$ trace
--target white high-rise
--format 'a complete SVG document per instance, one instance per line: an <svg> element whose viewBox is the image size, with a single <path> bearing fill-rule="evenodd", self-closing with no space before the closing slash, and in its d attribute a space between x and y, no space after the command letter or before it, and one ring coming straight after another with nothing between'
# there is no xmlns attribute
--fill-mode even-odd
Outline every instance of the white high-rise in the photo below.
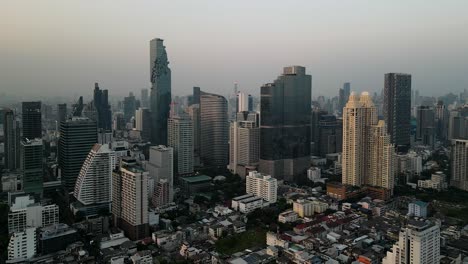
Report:
<svg viewBox="0 0 468 264"><path fill-rule="evenodd" d="M36 255L37 249L36 227L30 227L20 232L15 232L11 237L8 246L8 260L14 261L18 263L22 260L26 260L31 258Z"/></svg>
<svg viewBox="0 0 468 264"><path fill-rule="evenodd" d="M393 245L392 251L389 251L382 261L383 264L436 264L440 263L440 227L428 222L417 221L411 220L407 227L400 230L399 241Z"/></svg>
<svg viewBox="0 0 468 264"><path fill-rule="evenodd" d="M267 201L274 204L277 200L277 179L273 178L269 175L262 174L256 171L251 171L246 177L246 193L254 195L262 198Z"/></svg>
<svg viewBox="0 0 468 264"><path fill-rule="evenodd" d="M452 140L451 155L452 168L450 185L463 190L468 191L468 140L456 139L457 140Z"/></svg>
<svg viewBox="0 0 468 264"><path fill-rule="evenodd" d="M153 181L155 186L163 179L167 181L169 185L169 202L173 202L173 183L174 179L173 172L173 148L160 145L158 146L154 146L150 148L149 161L147 164L147 168L149 172L149 176ZM156 193L154 191L153 195Z"/></svg>
<svg viewBox="0 0 468 264"><path fill-rule="evenodd" d="M40 203L36 203L33 197L27 195L25 196L19 196L15 198L15 202L11 205L10 211L8 215L8 227L9 233L17 232L21 232L30 227L43 227L59 223L59 208L56 204L46 205L41 205Z"/></svg>
<svg viewBox="0 0 468 264"><path fill-rule="evenodd" d="M84 206L97 206L104 205L109 211L112 200L111 188L112 172L115 167L116 157L115 153L110 149L108 145L95 144L89 153L81 169L75 185L74 194L75 198Z"/></svg>
<svg viewBox="0 0 468 264"><path fill-rule="evenodd" d="M346 105L343 110L343 143L342 166L342 183L348 185L357 186L368 185L385 188L392 191L394 184L394 164L395 157L393 147L390 143L390 139L386 131L386 127L384 121L378 121L376 109L368 92L363 92L360 96L352 92Z"/></svg>
<svg viewBox="0 0 468 264"><path fill-rule="evenodd" d="M193 127L192 120L187 116L179 116L173 115L168 120L168 146L173 147L174 161L176 164L177 175L188 175L193 173L194 162L193 135Z"/></svg>

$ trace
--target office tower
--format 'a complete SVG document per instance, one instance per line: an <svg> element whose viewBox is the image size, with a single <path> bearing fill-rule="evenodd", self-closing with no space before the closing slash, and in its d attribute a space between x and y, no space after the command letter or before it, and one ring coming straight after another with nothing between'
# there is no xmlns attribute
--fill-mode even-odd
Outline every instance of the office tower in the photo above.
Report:
<svg viewBox="0 0 468 264"><path fill-rule="evenodd" d="M149 96L148 89L142 89L141 92L141 99L140 97L141 103L141 107L145 108L149 108L150 107L149 102Z"/></svg>
<svg viewBox="0 0 468 264"><path fill-rule="evenodd" d="M102 211L110 212L111 201L112 203L111 188L112 172L115 167L116 157L115 153L110 149L108 145L95 144L92 148L82 166L78 177L75 184L74 195L78 202L76 208L77 211L81 211L86 215L96 215Z"/></svg>
<svg viewBox="0 0 468 264"><path fill-rule="evenodd" d="M200 124L201 160L205 166L217 166L222 167L228 165L228 142L229 138L228 131L229 130L228 125L227 100L222 96L214 94L205 93L203 92L200 98Z"/></svg>
<svg viewBox="0 0 468 264"><path fill-rule="evenodd" d="M17 196L11 206L8 215L8 229L10 234L16 232L20 232L24 231L27 227L43 227L59 223L59 209L58 205L52 204L47 205L43 205L40 203L36 203L34 197L27 195L22 196Z"/></svg>
<svg viewBox="0 0 468 264"><path fill-rule="evenodd" d="M168 146L173 148L175 174L180 175L188 175L193 173L194 161L193 130L193 126L192 121L189 116L185 115L175 115L171 116L168 120Z"/></svg>
<svg viewBox="0 0 468 264"><path fill-rule="evenodd" d="M57 120L59 123L65 121L67 117L67 104L58 104L57 107Z"/></svg>
<svg viewBox="0 0 468 264"><path fill-rule="evenodd" d="M317 107L316 107L312 109L311 114L311 153L314 155L319 155L320 134L320 123L321 117L328 114L326 111L324 111Z"/></svg>
<svg viewBox="0 0 468 264"><path fill-rule="evenodd" d="M42 195L43 181L43 144L42 139L35 139L29 140L26 138L21 141L20 147L21 157L21 172L23 180L23 188L24 192L29 193L33 193L38 195Z"/></svg>
<svg viewBox="0 0 468 264"><path fill-rule="evenodd" d="M261 143L259 170L275 178L284 179L289 181L293 180L293 176L297 175L306 171L310 164L311 108L311 76L306 74L306 67L296 66L284 67L283 74L276 79L273 83L267 84L261 87L261 123L260 127L261 133L260 139Z"/></svg>
<svg viewBox="0 0 468 264"><path fill-rule="evenodd" d="M201 92L200 87L193 87L193 91L191 105L194 104L200 104L200 100Z"/></svg>
<svg viewBox="0 0 468 264"><path fill-rule="evenodd" d="M260 137L259 118L259 114L254 112L242 112L237 114L237 118L236 121L232 121L230 125L229 138L229 163L228 168L233 174L237 174L244 178L249 170L256 170L260 156Z"/></svg>
<svg viewBox="0 0 468 264"><path fill-rule="evenodd" d="M20 128L18 122L15 117L15 113L10 109L4 109L3 114L4 143L5 155L5 168L10 170L14 170L20 167L19 161L20 135Z"/></svg>
<svg viewBox="0 0 468 264"><path fill-rule="evenodd" d="M201 140L200 136L201 132L200 109L200 105L198 104L192 104L187 108L187 112L192 122L193 130L193 148L194 166L200 166L201 148Z"/></svg>
<svg viewBox="0 0 468 264"><path fill-rule="evenodd" d="M167 180L169 187L169 202L173 201L174 166L173 160L174 158L173 148L160 145L158 146L154 146L150 148L149 159L147 164L147 168L149 172L149 176L155 184L159 183L161 179Z"/></svg>
<svg viewBox="0 0 468 264"><path fill-rule="evenodd" d="M448 138L449 140L458 139L468 139L468 105L466 105L459 108L455 109L451 111L449 117L449 121Z"/></svg>
<svg viewBox="0 0 468 264"><path fill-rule="evenodd" d="M169 183L166 179L161 179L155 184L155 188L154 193L152 199L152 203L155 208L159 208L164 206L170 203L170 197L171 189Z"/></svg>
<svg viewBox="0 0 468 264"><path fill-rule="evenodd" d="M411 127L410 123L411 117L411 75L400 73L385 73L384 90L384 105L383 109L384 113L384 119L387 126L387 130L391 138L391 142L397 147L398 151L406 152L410 146Z"/></svg>
<svg viewBox="0 0 468 264"><path fill-rule="evenodd" d="M135 126L136 130L140 132L140 136L143 141L150 141L151 133L151 113L149 109L140 107L135 113L135 121L136 125Z"/></svg>
<svg viewBox="0 0 468 264"><path fill-rule="evenodd" d="M88 118L84 117L73 117L68 119L60 124L60 135L58 147L58 160L59 174L64 185L68 191L72 192L75 186L76 180L80 172L82 165L91 149L98 140L97 137L97 130L96 123Z"/></svg>
<svg viewBox="0 0 468 264"><path fill-rule="evenodd" d="M114 174L117 183L120 183L119 189L115 190L115 192L120 192L119 196L120 200L116 202L116 206L121 206L115 211L120 215L114 215L118 220L119 226L131 240L138 240L147 237L149 229L148 224L148 172L136 164L136 162L130 162L126 163L122 163L119 173ZM114 207L114 202L112 206Z"/></svg>
<svg viewBox="0 0 468 264"><path fill-rule="evenodd" d="M343 84L343 88L340 88L339 91L338 108L338 112L342 113L344 107L349 98L350 92L350 84L351 83L347 82Z"/></svg>
<svg viewBox="0 0 468 264"><path fill-rule="evenodd" d="M246 194L252 194L265 200L271 203L275 203L277 200L277 179L273 178L269 175L263 174L256 171L250 171L246 178Z"/></svg>
<svg viewBox="0 0 468 264"><path fill-rule="evenodd" d="M433 148L435 144L435 134L436 130L435 119L435 113L433 108L429 106L417 106L417 122L416 137L416 141L420 142L424 145L429 146Z"/></svg>
<svg viewBox="0 0 468 264"><path fill-rule="evenodd" d="M94 95L93 100L94 106L96 110L97 114L97 125L98 129L101 129L105 131L111 131L112 129L112 115L111 110L108 99L108 90L101 90L99 87L98 83L95 83Z"/></svg>
<svg viewBox="0 0 468 264"><path fill-rule="evenodd" d="M124 98L124 116L125 122L129 122L132 117L134 116L136 108L136 101L135 97L131 91L129 94L129 96L125 97Z"/></svg>
<svg viewBox="0 0 468 264"><path fill-rule="evenodd" d="M449 113L446 107L443 102L444 101L438 101L435 112L436 124L436 138L442 142L445 142L448 138L448 125Z"/></svg>
<svg viewBox="0 0 468 264"><path fill-rule="evenodd" d="M368 185L382 187L392 192L395 184L394 176L395 174L395 163L394 146L390 142L390 137L387 133L385 123L383 120L379 120L377 124L371 127L369 144L370 148L370 157L368 158L370 167L369 175L370 177L366 182Z"/></svg>
<svg viewBox="0 0 468 264"><path fill-rule="evenodd" d="M21 261L25 261L35 256L37 252L37 233L35 227L29 227L23 231L14 233L10 238L7 251L8 251L8 260L14 263Z"/></svg>
<svg viewBox="0 0 468 264"><path fill-rule="evenodd" d="M150 103L152 120L151 135L152 133L151 142L154 145L167 145L167 120L169 116L171 99L171 71L168 66L169 62L167 57L166 48L163 43L163 39L156 38L150 41L150 63L151 85Z"/></svg>
<svg viewBox="0 0 468 264"><path fill-rule="evenodd" d="M249 94L241 92L238 92L236 96L236 112L249 112L253 111L253 97Z"/></svg>
<svg viewBox="0 0 468 264"><path fill-rule="evenodd" d="M31 139L38 138L42 138L42 132L41 109L41 101L37 102L22 102L22 125L23 138Z"/></svg>
<svg viewBox="0 0 468 264"><path fill-rule="evenodd" d="M124 119L124 114L121 112L116 112L114 115L113 126L113 130L125 130L126 126L125 117Z"/></svg>
<svg viewBox="0 0 468 264"><path fill-rule="evenodd" d="M342 120L338 119L333 115L321 115L318 124L318 137L317 144L313 144L316 149L316 153L320 156L324 158L326 154L334 153L338 153L342 151L342 128Z"/></svg>
<svg viewBox="0 0 468 264"><path fill-rule="evenodd" d="M451 176L450 185L463 190L468 191L468 140L458 139L453 139L451 145Z"/></svg>
<svg viewBox="0 0 468 264"><path fill-rule="evenodd" d="M348 101L343 111L343 142L342 165L342 183L355 186L360 186L366 183L366 179L369 178L368 161L368 154L370 151L370 147L369 143L371 126L375 125L377 121L376 109L368 93L364 91L361 96L354 93L351 93Z"/></svg>
<svg viewBox="0 0 468 264"><path fill-rule="evenodd" d="M382 261L383 264L401 264L405 263L418 264L436 264L440 263L440 227L436 225L426 222L411 220L406 227L401 229L399 235L399 240L393 246L392 251L389 251Z"/></svg>

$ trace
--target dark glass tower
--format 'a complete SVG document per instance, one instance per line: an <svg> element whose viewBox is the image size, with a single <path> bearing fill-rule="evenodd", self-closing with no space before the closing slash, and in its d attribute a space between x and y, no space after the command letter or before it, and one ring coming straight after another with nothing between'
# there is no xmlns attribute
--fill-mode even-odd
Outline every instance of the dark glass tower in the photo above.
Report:
<svg viewBox="0 0 468 264"><path fill-rule="evenodd" d="M94 95L93 99L95 108L97 112L97 127L105 131L111 131L112 127L112 117L111 110L110 106L108 102L108 90L101 90L99 87L98 83L95 83Z"/></svg>
<svg viewBox="0 0 468 264"><path fill-rule="evenodd" d="M58 104L57 107L57 120L59 123L66 120L67 116L67 104Z"/></svg>
<svg viewBox="0 0 468 264"><path fill-rule="evenodd" d="M21 172L23 180L23 188L24 192L29 193L33 193L38 195L42 195L43 183L43 146L42 139L36 139L30 140L25 138L21 143L20 151L21 161Z"/></svg>
<svg viewBox="0 0 468 264"><path fill-rule="evenodd" d="M22 114L23 134L23 138L31 139L38 138L42 138L42 132L41 111L41 102L22 102Z"/></svg>
<svg viewBox="0 0 468 264"><path fill-rule="evenodd" d="M385 122L387 126L387 130L390 136L391 142L397 147L398 151L405 152L409 149L410 145L411 129L411 74L395 73L385 73L384 90L384 105L383 109Z"/></svg>
<svg viewBox="0 0 468 264"><path fill-rule="evenodd" d="M19 125L15 117L13 110L9 109L4 109L3 114L3 121L5 152L5 168L11 170L16 170L19 166L19 161L18 157L19 155L20 133Z"/></svg>
<svg viewBox="0 0 468 264"><path fill-rule="evenodd" d="M97 143L97 127L95 122L87 118L74 117L65 121L60 124L60 137L58 146L59 150L58 162L61 178L64 185L70 192L74 190L76 180L84 161L94 144Z"/></svg>
<svg viewBox="0 0 468 264"><path fill-rule="evenodd" d="M293 176L303 173L309 167L310 161L311 121L311 76L305 73L305 68L300 66L293 66L289 67L285 67L283 74L276 79L274 83L268 84L261 87L261 113L260 162L259 171L269 174L273 177L288 180L293 180Z"/></svg>
<svg viewBox="0 0 468 264"><path fill-rule="evenodd" d="M165 47L162 39L157 38L150 41L150 65L151 83L150 106L152 119L151 138L152 145L167 145L167 121L169 117L171 98L171 71L167 64L169 64Z"/></svg>

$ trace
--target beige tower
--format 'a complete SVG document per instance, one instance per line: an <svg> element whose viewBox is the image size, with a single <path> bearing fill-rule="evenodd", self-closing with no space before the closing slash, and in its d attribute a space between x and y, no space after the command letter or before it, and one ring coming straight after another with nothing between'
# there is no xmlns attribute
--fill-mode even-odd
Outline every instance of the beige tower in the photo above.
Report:
<svg viewBox="0 0 468 264"><path fill-rule="evenodd" d="M360 96L352 92L346 105L343 110L343 144L342 167L342 182L347 185L360 186L366 183L365 179L369 178L369 165L368 154L370 150L369 138L370 134L370 128L377 123L377 114L376 109L368 93L364 91Z"/></svg>
<svg viewBox="0 0 468 264"><path fill-rule="evenodd" d="M394 175L395 173L394 168L395 162L394 145L390 143L390 137L386 131L386 126L384 121L380 120L376 125L371 127L370 148L370 176L366 182L368 185L382 187L393 191L394 183Z"/></svg>

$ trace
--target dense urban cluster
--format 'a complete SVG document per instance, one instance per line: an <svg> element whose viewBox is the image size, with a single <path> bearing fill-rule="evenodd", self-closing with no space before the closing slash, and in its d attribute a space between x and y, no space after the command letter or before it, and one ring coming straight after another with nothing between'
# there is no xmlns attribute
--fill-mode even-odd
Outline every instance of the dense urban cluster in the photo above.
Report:
<svg viewBox="0 0 468 264"><path fill-rule="evenodd" d="M104 90L96 83L92 94L81 96L72 102L11 102L0 109L1 204L0 257L8 263L208 263L253 264L268 263L331 264L468 263L468 90L435 98L411 89L412 75L400 73L384 74L382 93L352 92L350 82L345 83L334 97L315 96L312 92L312 78L303 66L289 66L272 82L259 87L260 98L238 90L237 82L231 95L225 96L204 91L196 86L188 96L173 96L171 92L171 70L163 39L150 40L150 89L143 89L139 97L130 92L124 99L112 97L112 90Z"/></svg>

